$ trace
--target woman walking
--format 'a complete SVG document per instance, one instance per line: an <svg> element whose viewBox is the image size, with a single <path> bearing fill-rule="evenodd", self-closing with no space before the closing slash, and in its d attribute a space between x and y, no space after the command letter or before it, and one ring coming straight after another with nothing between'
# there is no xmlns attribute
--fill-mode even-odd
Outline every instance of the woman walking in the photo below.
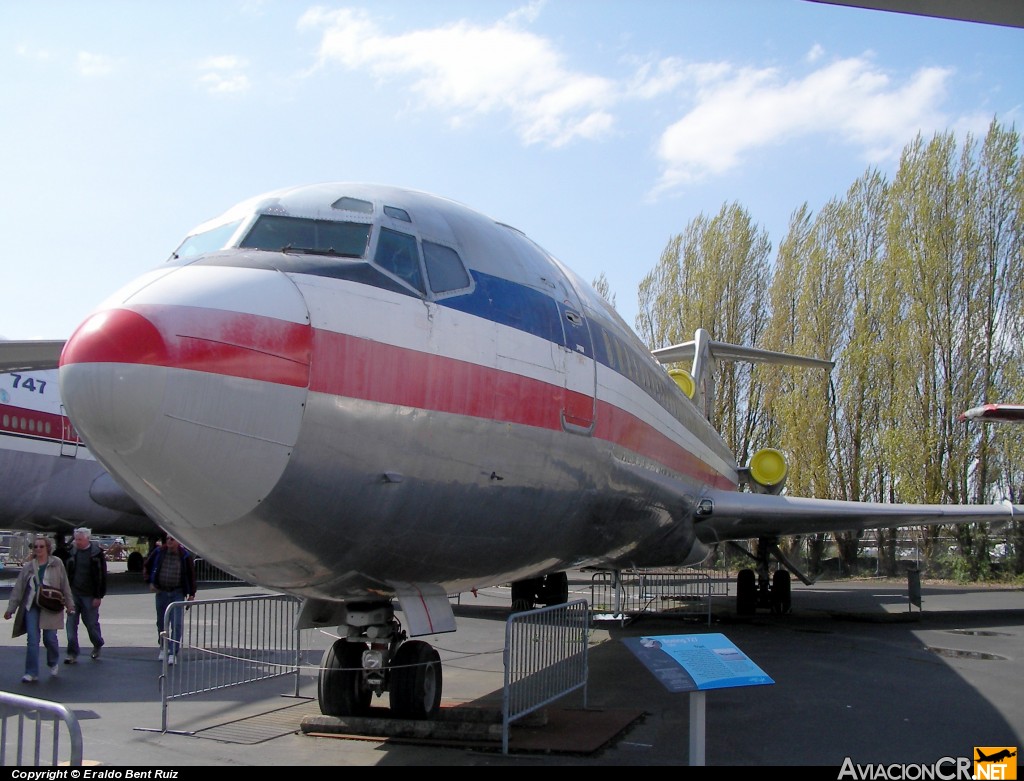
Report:
<svg viewBox="0 0 1024 781"><path fill-rule="evenodd" d="M26 683L35 682L39 677L39 654L40 632L46 651L46 660L52 676L57 676L59 671L59 648L58 631L64 627L63 611L74 612L74 601L64 566L60 559L51 555L53 542L48 538L38 536L33 543L33 557L24 564L11 592L5 619L9 619L17 612L14 630L15 638L23 633L27 635L27 647L25 673L21 680ZM38 596L42 586L58 589L63 596L63 608L54 611L40 606Z"/></svg>

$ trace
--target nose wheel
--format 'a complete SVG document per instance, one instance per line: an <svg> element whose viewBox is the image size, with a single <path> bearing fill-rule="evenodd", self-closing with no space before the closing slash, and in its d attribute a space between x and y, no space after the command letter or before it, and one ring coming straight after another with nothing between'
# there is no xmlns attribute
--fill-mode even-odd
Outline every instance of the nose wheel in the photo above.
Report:
<svg viewBox="0 0 1024 781"><path fill-rule="evenodd" d="M439 655L428 643L413 640L403 643L398 649L391 664L389 688L391 709L394 716L407 719L430 719L439 711L442 687L442 673Z"/></svg>
<svg viewBox="0 0 1024 781"><path fill-rule="evenodd" d="M442 669L438 652L426 642L408 639L395 617L391 603L357 603L346 606L345 617L348 623L338 627L344 636L334 642L324 654L318 680L318 701L323 715L339 717L365 716L369 711L373 695L381 696L385 690L389 692L391 713L396 718L426 720L436 716L440 708L442 688Z"/></svg>
<svg viewBox="0 0 1024 781"><path fill-rule="evenodd" d="M363 643L352 643L340 638L325 653L322 661L318 684L318 698L321 711L324 715L341 717L365 715L369 709L372 691L366 684L362 664L362 654L366 647Z"/></svg>

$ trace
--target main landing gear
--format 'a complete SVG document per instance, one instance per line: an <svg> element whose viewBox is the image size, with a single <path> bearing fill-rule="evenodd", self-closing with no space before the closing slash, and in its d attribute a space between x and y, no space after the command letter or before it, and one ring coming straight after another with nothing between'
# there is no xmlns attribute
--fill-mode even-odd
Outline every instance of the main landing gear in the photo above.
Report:
<svg viewBox="0 0 1024 781"><path fill-rule="evenodd" d="M768 609L774 614L781 615L790 613L792 608L791 595L791 573L807 585L811 585L814 580L808 578L802 573L787 559L779 548L777 537L762 537L757 540L756 552L752 553L745 547L732 543L734 547L751 558L756 562L756 569L744 569L739 572L737 578L737 596L736 611L738 615L753 615L758 608ZM769 556L774 556L780 564L772 574L769 570Z"/></svg>
<svg viewBox="0 0 1024 781"><path fill-rule="evenodd" d="M511 588L512 610L517 612L531 610L538 605L549 606L568 602L568 582L567 573L563 571L536 578L513 582Z"/></svg>
<svg viewBox="0 0 1024 781"><path fill-rule="evenodd" d="M438 653L426 642L409 639L396 618L390 601L349 604L346 611L347 636L337 640L324 654L319 677L318 696L321 713L340 717L367 715L373 696L389 691L391 713L395 718L412 719L429 719L436 715L440 707L442 684L441 662Z"/></svg>

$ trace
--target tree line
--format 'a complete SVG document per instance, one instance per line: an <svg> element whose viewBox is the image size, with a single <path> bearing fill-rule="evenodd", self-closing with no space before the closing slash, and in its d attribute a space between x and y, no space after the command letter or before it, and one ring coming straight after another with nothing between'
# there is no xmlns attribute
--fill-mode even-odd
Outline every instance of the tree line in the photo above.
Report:
<svg viewBox="0 0 1024 781"><path fill-rule="evenodd" d="M742 464L760 447L778 447L791 463L786 490L795 495L862 501L949 503L984 503L1005 499L1024 504L1024 426L960 422L960 412L987 401L1024 403L1024 172L1020 134L993 119L983 139L967 134L960 143L952 131L915 139L904 148L891 180L872 167L814 215L805 203L794 211L774 259L770 238L739 203L726 203L715 216L700 215L669 240L656 266L639 284L636 330L652 349L691 339L697 327L708 329L714 339L837 361L833 372L728 362L719 364L712 420ZM918 545L926 565L951 567L955 576L973 580L995 575L994 543L1007 543L1000 566L1014 576L1024 575L1024 519L1014 519L1002 529L979 524L920 528ZM899 554L897 530L873 532L879 571L896 575ZM833 535L843 569L854 573L862 540L854 532ZM822 534L807 541L811 571L818 567L827 538Z"/></svg>

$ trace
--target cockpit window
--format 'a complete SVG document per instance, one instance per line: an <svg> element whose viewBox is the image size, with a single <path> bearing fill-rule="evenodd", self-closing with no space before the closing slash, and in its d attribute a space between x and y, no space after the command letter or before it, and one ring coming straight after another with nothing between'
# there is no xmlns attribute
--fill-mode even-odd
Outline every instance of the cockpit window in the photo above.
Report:
<svg viewBox="0 0 1024 781"><path fill-rule="evenodd" d="M373 205L371 202L346 196L343 196L332 203L332 208L362 213L373 214Z"/></svg>
<svg viewBox="0 0 1024 781"><path fill-rule="evenodd" d="M435 293L442 293L469 287L470 281L468 274L457 252L450 247L423 240L423 251L427 274L431 290Z"/></svg>
<svg viewBox="0 0 1024 781"><path fill-rule="evenodd" d="M419 254L414 236L382 227L374 259L375 264L399 277L421 292L425 291L419 260Z"/></svg>
<svg viewBox="0 0 1024 781"><path fill-rule="evenodd" d="M384 214L390 217L411 223L412 221L410 215L406 210L396 207L385 205L383 208Z"/></svg>
<svg viewBox="0 0 1024 781"><path fill-rule="evenodd" d="M187 237L173 254L174 258L187 258L222 249L224 248L240 224L240 219Z"/></svg>
<svg viewBox="0 0 1024 781"><path fill-rule="evenodd" d="M290 251L356 257L363 257L367 248L370 232L370 224L280 216L264 214L259 217L239 246L243 248L251 248L272 251Z"/></svg>

